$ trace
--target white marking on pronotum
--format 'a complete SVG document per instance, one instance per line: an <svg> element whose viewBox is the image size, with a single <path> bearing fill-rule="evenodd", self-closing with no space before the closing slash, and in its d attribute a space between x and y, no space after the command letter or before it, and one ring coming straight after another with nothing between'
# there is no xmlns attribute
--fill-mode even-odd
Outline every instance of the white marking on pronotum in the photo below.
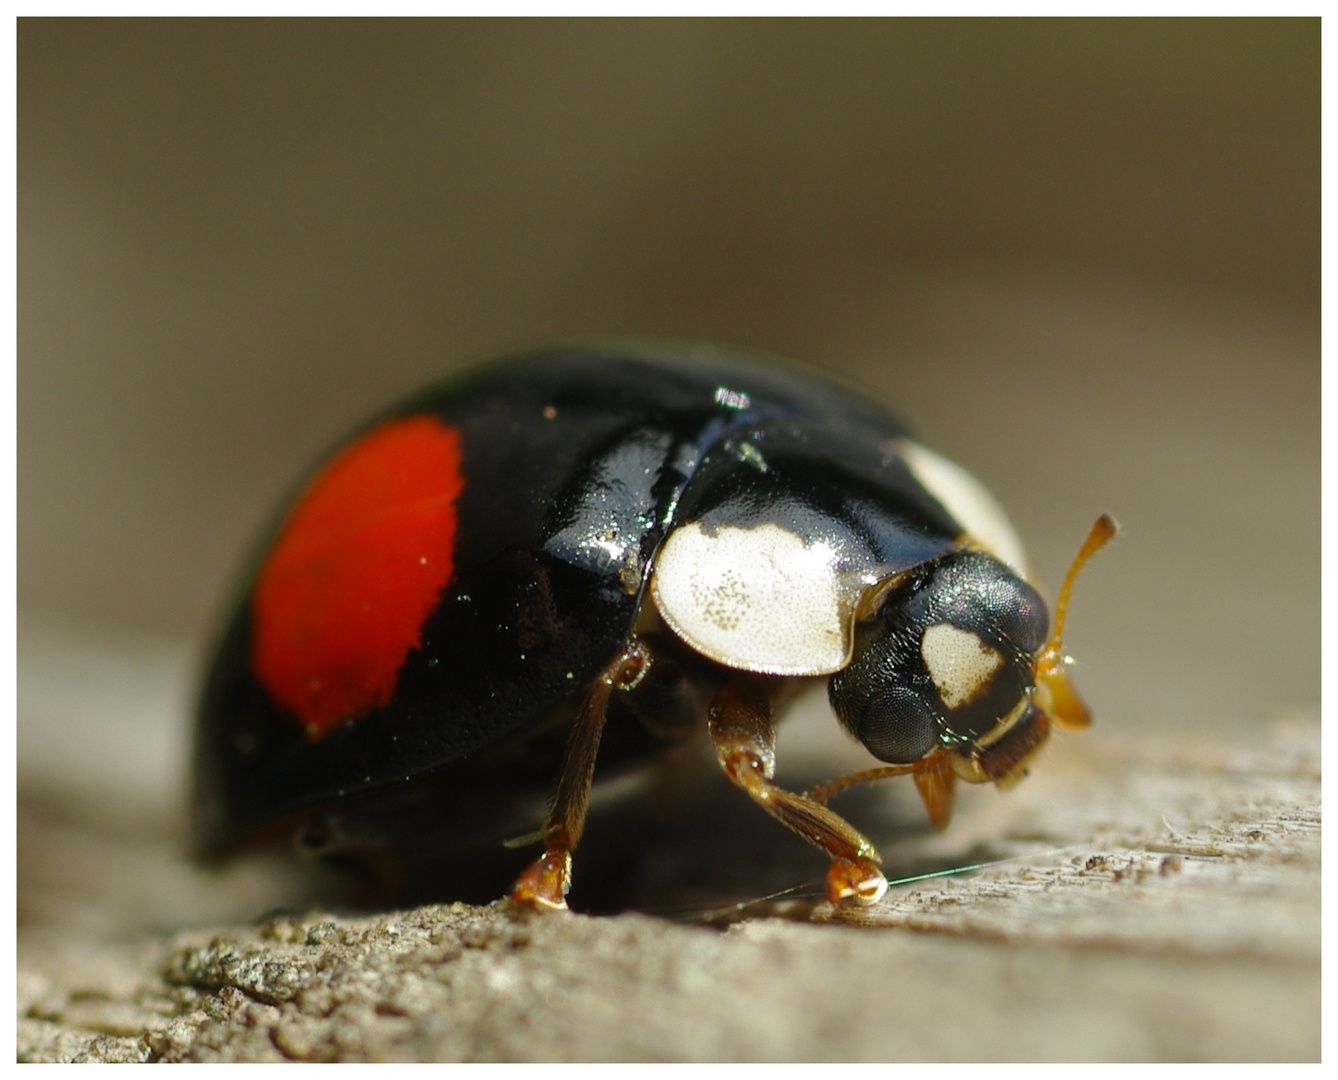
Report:
<svg viewBox="0 0 1338 1080"><path fill-rule="evenodd" d="M853 612L864 583L838 572L836 552L826 543L806 544L802 537L772 522L751 528L721 525L709 534L698 521L674 529L657 556L651 583L652 597L663 620L694 649L719 663L745 670L778 675L821 675L840 670L848 661L852 644Z"/></svg>
<svg viewBox="0 0 1338 1080"><path fill-rule="evenodd" d="M984 644L977 635L947 623L931 625L923 634L921 653L932 680L946 706L953 709L970 700L985 686L1002 663L1002 657L996 650Z"/></svg>
<svg viewBox="0 0 1338 1080"><path fill-rule="evenodd" d="M896 447L912 473L924 488L939 501L971 537L981 544L986 550L1010 566L1025 578L1028 572L1026 557L1021 542L1000 505L978 480L953 462L909 439L901 439Z"/></svg>

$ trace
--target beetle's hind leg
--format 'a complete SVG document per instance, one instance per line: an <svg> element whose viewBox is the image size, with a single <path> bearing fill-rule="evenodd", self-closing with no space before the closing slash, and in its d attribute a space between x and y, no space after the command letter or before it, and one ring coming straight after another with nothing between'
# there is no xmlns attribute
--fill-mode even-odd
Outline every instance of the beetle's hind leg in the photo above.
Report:
<svg viewBox="0 0 1338 1080"><path fill-rule="evenodd" d="M770 697L760 680L742 678L724 685L713 697L709 715L709 732L721 767L731 781L746 792L768 814L832 857L827 883L829 899L835 902L851 898L864 903L876 902L888 886L878 864L881 860L872 843L834 812L811 798L782 789L771 783L775 768L775 728Z"/></svg>
<svg viewBox="0 0 1338 1080"><path fill-rule="evenodd" d="M591 683L582 700L566 744L550 809L542 829L546 852L519 876L509 893L511 901L533 907L566 910L565 897L571 883L571 855L582 835L587 812L596 758L607 715L609 700L614 690L632 688L641 677L650 662L649 651L634 636L619 654Z"/></svg>

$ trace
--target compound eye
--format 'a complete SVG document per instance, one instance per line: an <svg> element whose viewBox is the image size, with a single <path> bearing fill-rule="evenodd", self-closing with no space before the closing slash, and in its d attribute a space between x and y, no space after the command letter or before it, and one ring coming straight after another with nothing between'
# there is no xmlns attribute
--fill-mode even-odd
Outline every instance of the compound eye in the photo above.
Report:
<svg viewBox="0 0 1338 1080"><path fill-rule="evenodd" d="M1024 581L1014 581L1011 592L1006 601L998 606L996 615L998 633L1020 650L1033 655L1043 646L1048 634L1048 613L1044 602L1034 588Z"/></svg>
<svg viewBox="0 0 1338 1080"><path fill-rule="evenodd" d="M936 717L919 693L907 686L892 686L871 700L860 725L859 736L869 751L882 761L895 764L911 763L925 757L936 745Z"/></svg>

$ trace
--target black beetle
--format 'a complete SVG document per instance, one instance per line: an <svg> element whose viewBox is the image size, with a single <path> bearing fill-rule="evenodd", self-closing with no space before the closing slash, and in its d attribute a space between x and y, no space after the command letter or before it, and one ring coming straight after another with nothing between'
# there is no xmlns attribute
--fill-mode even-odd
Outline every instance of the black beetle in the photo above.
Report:
<svg viewBox="0 0 1338 1080"><path fill-rule="evenodd" d="M1021 548L998 505L968 473L915 442L884 411L847 390L777 362L702 345L648 343L561 346L504 359L424 392L371 422L315 471L269 541L209 671L197 719L194 832L200 853L214 857L269 831L295 829L306 845L335 859L363 847L352 819L419 829L405 807L439 799L462 843L487 833L497 797L554 783L541 857L520 875L509 895L518 903L563 908L602 737L601 767L633 766L707 723L722 770L765 811L829 855L828 897L873 902L887 888L873 844L824 804L850 783L911 773L936 826L948 823L955 778L1006 785L1017 780L1054 725L1085 727L1089 713L1068 685L1061 639L1064 609L1075 572L1115 531L1109 517L1099 519L1065 581L1052 634L1044 601L1026 580ZM797 681L825 675L835 716L884 764L800 794L773 785L775 713Z"/></svg>

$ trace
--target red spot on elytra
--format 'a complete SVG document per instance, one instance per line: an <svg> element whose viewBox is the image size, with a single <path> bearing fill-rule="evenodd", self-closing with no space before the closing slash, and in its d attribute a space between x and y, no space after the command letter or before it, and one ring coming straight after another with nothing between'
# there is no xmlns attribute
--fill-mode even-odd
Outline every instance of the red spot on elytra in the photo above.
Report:
<svg viewBox="0 0 1338 1080"><path fill-rule="evenodd" d="M295 714L313 740L346 720L357 718L389 703L407 653L421 644L421 629L452 576L457 523L455 502L464 488L460 432L431 416L416 416L383 424L341 452L317 476L297 504L259 574L253 596L253 670L275 700Z"/></svg>

